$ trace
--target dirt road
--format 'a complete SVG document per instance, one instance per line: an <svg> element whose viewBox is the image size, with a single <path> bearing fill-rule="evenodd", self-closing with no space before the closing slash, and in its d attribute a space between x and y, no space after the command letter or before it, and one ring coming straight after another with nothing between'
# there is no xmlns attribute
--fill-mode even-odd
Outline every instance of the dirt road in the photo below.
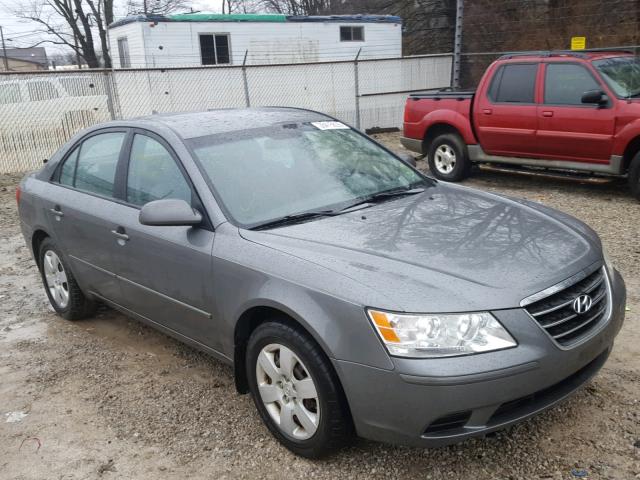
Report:
<svg viewBox="0 0 640 480"><path fill-rule="evenodd" d="M94 319L72 323L55 316L47 303L36 268L20 234L14 196L18 176L0 176L0 479L230 478L299 478L514 479L527 478L572 479L586 473L589 478L640 479L640 207L619 184L596 186L492 173L478 173L465 184L538 201L581 218L598 231L618 269L624 274L629 293L627 319L611 357L595 381L564 404L539 417L488 438L436 450L395 447L363 441L327 460L313 462L297 458L276 443L261 423L249 397L235 394L231 369L110 309L102 308ZM397 133L380 137L394 149L400 150Z"/></svg>

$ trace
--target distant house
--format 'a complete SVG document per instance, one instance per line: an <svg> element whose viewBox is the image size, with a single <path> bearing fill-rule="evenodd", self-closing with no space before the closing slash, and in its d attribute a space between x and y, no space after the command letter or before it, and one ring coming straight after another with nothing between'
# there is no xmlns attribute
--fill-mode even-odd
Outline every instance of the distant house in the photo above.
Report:
<svg viewBox="0 0 640 480"><path fill-rule="evenodd" d="M45 48L43 47L33 47L31 48L7 48L6 51L7 63L10 71L21 71L44 70L48 69L48 61ZM4 52L0 47L0 71L5 71L5 63L3 58Z"/></svg>
<svg viewBox="0 0 640 480"><path fill-rule="evenodd" d="M401 57L402 53L401 36L401 18L394 16L368 15L322 16L291 16L271 14L234 14L228 15L195 13L164 16L136 16L123 19L109 25L110 48L114 66L124 68L230 65L241 65L246 57L247 64L268 64L349 60L354 59L359 50L361 59Z"/></svg>

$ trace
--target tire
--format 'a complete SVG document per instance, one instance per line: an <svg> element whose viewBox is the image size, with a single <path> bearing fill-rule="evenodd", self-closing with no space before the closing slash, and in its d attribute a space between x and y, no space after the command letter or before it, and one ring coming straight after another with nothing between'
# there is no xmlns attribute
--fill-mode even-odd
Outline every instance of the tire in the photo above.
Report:
<svg viewBox="0 0 640 480"><path fill-rule="evenodd" d="M44 288L51 305L58 314L68 320L79 320L93 315L96 308L96 303L85 296L80 289L64 257L52 239L47 237L40 245L38 263Z"/></svg>
<svg viewBox="0 0 640 480"><path fill-rule="evenodd" d="M276 319L260 325L252 334L247 345L246 369L251 394L260 416L274 437L295 454L308 458L320 458L347 444L352 437L353 427L346 400L338 379L328 359L313 339L306 333ZM288 369L280 360L289 357L292 368ZM279 422L285 422L282 428Z"/></svg>
<svg viewBox="0 0 640 480"><path fill-rule="evenodd" d="M452 182L457 182L465 179L470 175L472 164L468 157L467 148L460 136L454 133L447 133L438 136L431 142L428 152L428 163L430 171L437 179Z"/></svg>
<svg viewBox="0 0 640 480"><path fill-rule="evenodd" d="M640 152L638 152L632 160L628 174L629 187L632 194L636 199L640 201Z"/></svg>

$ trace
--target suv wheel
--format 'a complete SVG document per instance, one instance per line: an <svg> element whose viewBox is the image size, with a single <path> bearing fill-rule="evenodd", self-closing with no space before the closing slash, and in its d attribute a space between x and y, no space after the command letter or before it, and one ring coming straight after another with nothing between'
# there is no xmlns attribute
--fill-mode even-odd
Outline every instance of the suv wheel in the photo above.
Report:
<svg viewBox="0 0 640 480"><path fill-rule="evenodd" d="M309 458L319 458L345 444L351 435L351 421L345 398L335 374L327 358L315 342L305 333L284 323L273 321L259 326L250 337L247 349L247 377L254 402L261 417L271 432L283 445L296 454Z"/></svg>
<svg viewBox="0 0 640 480"><path fill-rule="evenodd" d="M468 157L467 150L462 140L457 134L449 133L437 136L431 143L428 153L428 163L431 173L438 179L445 181L455 182L463 180L469 176L471 169L471 163Z"/></svg>
<svg viewBox="0 0 640 480"><path fill-rule="evenodd" d="M84 318L93 314L96 306L95 302L85 297L57 247L51 238L47 238L41 243L39 254L39 263L42 280L48 299L57 313L68 320L76 320Z"/></svg>
<svg viewBox="0 0 640 480"><path fill-rule="evenodd" d="M632 194L636 199L640 200L640 151L634 157L631 163L628 175L628 179L630 190Z"/></svg>

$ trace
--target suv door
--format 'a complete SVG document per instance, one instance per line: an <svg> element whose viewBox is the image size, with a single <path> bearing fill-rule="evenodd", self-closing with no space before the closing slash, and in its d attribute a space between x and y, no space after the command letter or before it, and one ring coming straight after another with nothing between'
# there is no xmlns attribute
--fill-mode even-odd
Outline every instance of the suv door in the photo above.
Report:
<svg viewBox="0 0 640 480"><path fill-rule="evenodd" d="M499 66L495 71L485 95L479 93L480 97L474 116L476 120L477 134L481 145L485 152L489 154L504 156L532 157L537 154L536 141L537 119L536 90L536 81L539 64L530 63L507 63Z"/></svg>
<svg viewBox="0 0 640 480"><path fill-rule="evenodd" d="M178 226L144 226L139 221L140 208L150 201L169 198L183 199L199 210L206 219L206 213L179 160L169 145L157 135L144 130L135 130L125 168L123 198L126 205L118 205L118 219L116 229L121 238L117 249L118 269L123 296L121 305L146 318L184 336L213 348L218 337L210 320L213 305L211 265L214 233L207 220L198 227Z"/></svg>
<svg viewBox="0 0 640 480"><path fill-rule="evenodd" d="M98 131L83 139L68 153L51 180L52 188L57 190L47 197L56 201L46 201L52 228L60 247L69 260L73 273L85 290L95 293L109 300L117 301L120 295L120 291L116 277L115 252L116 245L110 232L115 228L118 217L115 207L115 188L119 161L127 133L126 129L107 129Z"/></svg>
<svg viewBox="0 0 640 480"><path fill-rule="evenodd" d="M615 129L615 112L610 99L608 105L583 104L581 100L583 93L593 90L607 91L585 65L575 62L549 62L544 65L544 87L543 102L538 108L539 121L538 134L540 155L544 158L603 163L609 163L613 147L613 137Z"/></svg>

